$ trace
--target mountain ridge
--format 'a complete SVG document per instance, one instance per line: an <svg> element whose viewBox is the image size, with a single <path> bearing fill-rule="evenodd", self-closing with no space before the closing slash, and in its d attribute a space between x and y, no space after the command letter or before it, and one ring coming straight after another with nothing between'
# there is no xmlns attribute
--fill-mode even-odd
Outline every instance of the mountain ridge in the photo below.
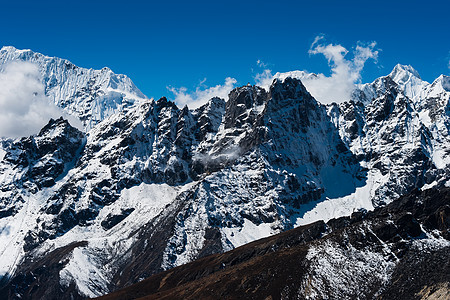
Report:
<svg viewBox="0 0 450 300"><path fill-rule="evenodd" d="M181 108L164 97L158 100L139 99L122 110L120 96L118 106L104 114L90 115L93 127L82 133L63 119L52 120L35 136L2 142L0 189L0 251L9 258L0 260L1 284L8 289L33 266L41 271L28 278L16 295L26 297L28 288L44 278L53 278L58 284L40 286L63 297L95 297L129 285L152 275L212 254L225 252L255 240L303 225L372 210L390 203L415 190L449 186L450 151L447 76L442 76L410 97L408 85L399 85L388 74L354 92L351 101L323 105L314 99L299 79L288 77L274 80L268 90L255 86L239 87L230 92L228 99L213 98L198 109ZM82 97L72 103L86 100Z"/></svg>

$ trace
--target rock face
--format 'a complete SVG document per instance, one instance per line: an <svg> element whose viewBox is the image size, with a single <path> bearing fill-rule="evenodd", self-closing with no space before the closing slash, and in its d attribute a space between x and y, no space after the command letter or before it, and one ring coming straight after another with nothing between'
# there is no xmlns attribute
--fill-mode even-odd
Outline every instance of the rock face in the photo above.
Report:
<svg viewBox="0 0 450 300"><path fill-rule="evenodd" d="M33 195L46 188L50 188L55 185L57 180L75 164L81 151L85 141L85 137L83 133L70 125L67 121L61 118L57 120L50 120L48 124L40 131L38 135L20 139L7 143L3 146L5 153L3 159L0 163L0 169L2 173L2 179L0 207L0 217L14 216L23 206L24 200L21 194L24 193Z"/></svg>
<svg viewBox="0 0 450 300"><path fill-rule="evenodd" d="M449 145L449 119L444 107L448 105L450 89L444 87L448 77L442 76L430 85L422 81L415 70L408 66L397 65L390 75L377 79L374 83L363 86L359 93L361 101L356 101L358 92L354 93L354 100L337 105L332 105L329 109L329 114L340 131L342 139L348 148L364 162L369 171L368 177L376 178L383 183L373 191L372 201L376 204L391 201L407 193L413 189L436 183L449 178L449 173L445 167L448 163Z"/></svg>
<svg viewBox="0 0 450 300"><path fill-rule="evenodd" d="M449 147L447 106L450 92L448 78L442 75L432 84L424 83L409 69L398 66L392 74L360 87L349 102L325 106L317 102L297 78L276 79L268 90L255 86L246 86L234 89L227 99L213 98L199 109L180 108L166 99L136 101L125 109L117 109L98 117L86 133L82 133L63 120L53 120L36 136L2 142L0 156L0 268L1 284L11 297L40 297L44 295L66 298L99 296L137 282L152 275L212 254L224 252L261 238L320 220L327 221L336 217L362 213L393 201L414 190L446 186L448 179ZM14 53L46 62L50 58L4 48L1 54ZM410 226L411 221L407 215L402 222ZM62 88L65 83L59 80L56 89ZM389 228L379 236L389 237Z"/></svg>

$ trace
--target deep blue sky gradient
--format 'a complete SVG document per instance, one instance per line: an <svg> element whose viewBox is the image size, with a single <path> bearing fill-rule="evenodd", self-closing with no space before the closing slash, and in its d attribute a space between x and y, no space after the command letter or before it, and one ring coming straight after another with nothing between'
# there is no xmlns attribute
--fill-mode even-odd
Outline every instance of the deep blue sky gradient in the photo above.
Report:
<svg viewBox="0 0 450 300"><path fill-rule="evenodd" d="M367 42L376 41L380 51L378 64L368 63L362 74L364 83L391 72L396 63L409 64L418 70L424 80L431 81L441 74L449 74L450 46L450 0L416 1L244 1L149 1L81 0L76 1L9 1L0 4L0 46L11 45L21 49L30 49L47 55L65 58L82 67L95 68L110 67L114 72L128 75L147 96L158 98L164 95L171 95L166 86L195 88L203 78L207 78L205 84L210 86L223 83L227 76L236 78L241 85L252 82L255 74L261 71L255 63L259 59L268 64L273 71L307 70L313 72L329 73L327 62L322 55L309 56L308 51L315 37L320 34L325 34L326 42L342 45L350 50L360 41Z"/></svg>

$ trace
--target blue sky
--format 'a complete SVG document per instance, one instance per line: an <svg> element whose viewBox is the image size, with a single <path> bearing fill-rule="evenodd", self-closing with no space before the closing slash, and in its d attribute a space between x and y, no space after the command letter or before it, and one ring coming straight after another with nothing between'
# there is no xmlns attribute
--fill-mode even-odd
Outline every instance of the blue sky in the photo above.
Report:
<svg viewBox="0 0 450 300"><path fill-rule="evenodd" d="M186 87L188 92L194 90L206 78L201 86L212 86L224 83L226 77L236 78L238 86L254 81L254 76L265 69L257 66L257 60L261 60L274 72L301 70L329 74L330 68L323 55L309 55L308 51L317 35L324 35L326 43L340 44L351 52L359 42L368 43L375 41L379 51L377 64L372 60L367 62L361 74L364 83L391 72L396 63L409 64L418 70L424 80L431 81L441 74L449 75L450 45L450 0L433 1L285 1L281 2L269 1L221 1L217 3L213 1L113 1L81 1L27 1L2 3L3 14L0 20L0 46L10 45L68 59L77 65L90 68L110 67L114 72L128 75L143 92L150 97L173 96L167 87Z"/></svg>

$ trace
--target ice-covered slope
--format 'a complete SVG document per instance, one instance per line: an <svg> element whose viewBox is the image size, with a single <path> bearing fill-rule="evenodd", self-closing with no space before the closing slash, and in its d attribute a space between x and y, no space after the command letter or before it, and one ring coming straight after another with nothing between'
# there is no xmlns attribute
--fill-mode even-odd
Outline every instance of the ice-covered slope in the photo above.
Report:
<svg viewBox="0 0 450 300"><path fill-rule="evenodd" d="M127 76L113 73L109 68L104 68L100 70L96 70L77 67L68 60L48 56L28 50L19 50L10 46L5 46L0 51L0 72L4 70L5 66L9 63L15 61L24 61L33 63L38 66L42 82L45 88L45 94L58 106L62 108L70 114L80 119L85 127L89 129L105 118L132 105L135 101L139 101L146 98Z"/></svg>

